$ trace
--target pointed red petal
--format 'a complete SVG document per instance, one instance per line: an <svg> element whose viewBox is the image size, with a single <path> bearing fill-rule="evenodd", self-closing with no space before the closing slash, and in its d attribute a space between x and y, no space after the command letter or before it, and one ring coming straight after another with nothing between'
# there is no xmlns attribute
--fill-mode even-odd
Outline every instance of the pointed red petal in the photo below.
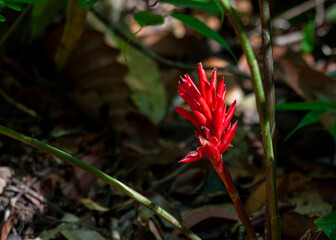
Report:
<svg viewBox="0 0 336 240"><path fill-rule="evenodd" d="M235 133L237 126L237 122L236 122L231 126L229 126L222 139L218 148L220 153L223 154L229 147L229 145L231 142Z"/></svg>
<svg viewBox="0 0 336 240"><path fill-rule="evenodd" d="M182 81L193 94L197 95L201 95L201 94L196 86L188 74L187 74L183 77L185 78L181 77L181 79Z"/></svg>
<svg viewBox="0 0 336 240"><path fill-rule="evenodd" d="M194 115L185 109L181 107L176 106L175 109L176 112L191 122L192 122L192 123L197 129L201 130L201 125L195 116L196 115Z"/></svg>
<svg viewBox="0 0 336 240"><path fill-rule="evenodd" d="M215 119L214 123L216 131L216 138L220 141L222 134L224 130L224 128L222 126L224 118L226 111L226 104L223 109L221 106L220 108L216 110L215 115Z"/></svg>
<svg viewBox="0 0 336 240"><path fill-rule="evenodd" d="M202 96L198 96L197 100L198 102L201 106L204 114L209 121L212 122L212 114L210 109L204 98Z"/></svg>
<svg viewBox="0 0 336 240"><path fill-rule="evenodd" d="M188 104L192 111L193 110L202 111L201 106L197 103L195 99L194 99L187 93L183 91L179 91L178 93L181 98Z"/></svg>
<svg viewBox="0 0 336 240"><path fill-rule="evenodd" d="M204 148L202 147L199 148L195 151L190 152L190 153L179 161L179 163L186 163L196 161L201 159L205 156L204 152Z"/></svg>
<svg viewBox="0 0 336 240"><path fill-rule="evenodd" d="M218 88L215 98L214 106L215 112L219 107L223 107L226 91L225 85L224 83L224 79L223 77L218 86Z"/></svg>
<svg viewBox="0 0 336 240"><path fill-rule="evenodd" d="M235 100L228 110L226 115L225 116L225 121L224 121L222 126L223 128L223 130L225 130L230 122L233 116L236 106L236 100Z"/></svg>
<svg viewBox="0 0 336 240"><path fill-rule="evenodd" d="M209 103L209 105L212 110L214 110L214 103L216 96L217 80L217 69L215 68L212 73L212 75L210 85L211 99L211 103Z"/></svg>
<svg viewBox="0 0 336 240"><path fill-rule="evenodd" d="M200 90L201 94L205 99L206 97L206 93L207 85L209 85L206 74L204 70L201 62L198 63L199 80Z"/></svg>

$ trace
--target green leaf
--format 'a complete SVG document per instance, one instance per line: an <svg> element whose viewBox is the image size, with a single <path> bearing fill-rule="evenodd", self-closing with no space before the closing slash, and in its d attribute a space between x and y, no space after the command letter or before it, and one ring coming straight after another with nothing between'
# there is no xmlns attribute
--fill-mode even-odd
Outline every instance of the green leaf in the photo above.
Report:
<svg viewBox="0 0 336 240"><path fill-rule="evenodd" d="M134 14L134 20L142 27L146 26L147 25L158 25L163 23L164 22L164 18L160 15L159 15L144 11L142 11Z"/></svg>
<svg viewBox="0 0 336 240"><path fill-rule="evenodd" d="M297 102L282 104L275 107L276 110L316 110L320 109L331 110L335 110L336 108L336 104L329 102L317 100L318 101L310 102Z"/></svg>
<svg viewBox="0 0 336 240"><path fill-rule="evenodd" d="M223 6L221 4L220 0L214 0L215 3L220 11L221 18L221 22L225 22L224 21L225 12Z"/></svg>
<svg viewBox="0 0 336 240"><path fill-rule="evenodd" d="M336 3L333 4L327 9L326 14L326 19L331 22L336 23Z"/></svg>
<svg viewBox="0 0 336 240"><path fill-rule="evenodd" d="M315 38L315 25L313 21L312 21L305 26L304 31L304 37L301 42L301 48L303 52L308 53L312 52L314 50Z"/></svg>
<svg viewBox="0 0 336 240"><path fill-rule="evenodd" d="M214 1L208 0L158 0L161 2L169 3L179 7L183 7L188 8L201 10L212 13L219 13L220 11L220 10Z"/></svg>
<svg viewBox="0 0 336 240"><path fill-rule="evenodd" d="M5 22L5 20L6 20L4 16L0 14L0 22Z"/></svg>
<svg viewBox="0 0 336 240"><path fill-rule="evenodd" d="M113 36L116 40L119 49L121 50L124 57L121 61L128 67L128 73L125 77L125 81L131 90L132 93L131 98L134 103L140 111L155 123L159 123L162 120L166 113L167 101L166 93L163 82L161 80L161 73L156 62L147 56L130 46L128 46L128 42L124 41L114 34ZM124 30L128 30L126 25Z"/></svg>
<svg viewBox="0 0 336 240"><path fill-rule="evenodd" d="M18 3L7 3L6 6L7 7L12 9L13 10L17 11L21 11L22 7L22 5Z"/></svg>
<svg viewBox="0 0 336 240"><path fill-rule="evenodd" d="M319 121L320 116L329 111L326 110L324 109L317 109L319 110L314 110L306 114L301 121L288 135L285 139L286 142L296 131L305 126L311 124L315 123Z"/></svg>
<svg viewBox="0 0 336 240"><path fill-rule="evenodd" d="M65 9L67 2L67 0L40 0L34 4L31 16L31 27L32 37L33 37L37 34L42 32L51 22L54 17L63 9Z"/></svg>
<svg viewBox="0 0 336 240"><path fill-rule="evenodd" d="M78 3L78 8L82 10L91 8L98 0L80 0L79 5Z"/></svg>
<svg viewBox="0 0 336 240"><path fill-rule="evenodd" d="M322 229L325 234L332 240L336 240L336 212L331 212L326 215L314 221L314 222L318 227Z"/></svg>
<svg viewBox="0 0 336 240"><path fill-rule="evenodd" d="M186 15L182 14L174 13L170 15L179 20L188 26L192 28L200 33L205 36L217 42L223 46L233 57L237 62L237 59L224 39L216 32L207 26L206 24L199 20L191 16Z"/></svg>

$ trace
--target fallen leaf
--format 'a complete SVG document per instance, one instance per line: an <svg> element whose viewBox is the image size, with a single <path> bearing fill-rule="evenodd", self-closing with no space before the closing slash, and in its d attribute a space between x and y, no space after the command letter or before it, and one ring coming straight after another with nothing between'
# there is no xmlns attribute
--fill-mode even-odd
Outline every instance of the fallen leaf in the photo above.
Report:
<svg viewBox="0 0 336 240"><path fill-rule="evenodd" d="M11 230L15 220L16 220L17 217L20 212L19 210L16 210L7 220L2 226L1 229L1 240L6 240L8 235Z"/></svg>
<svg viewBox="0 0 336 240"><path fill-rule="evenodd" d="M193 228L199 230L197 231L201 231L201 229L206 229L210 228L214 226L218 226L221 224L229 222L235 222L239 221L239 218L235 211L231 210L225 209L225 204L224 207L218 207L208 206L208 208L195 210L195 209L185 218L183 220L183 224L184 224L189 228ZM181 233L180 232L179 230L175 229L172 233L171 235L172 237L176 236Z"/></svg>
<svg viewBox="0 0 336 240"><path fill-rule="evenodd" d="M282 235L290 239L296 240L301 238L307 231L309 229L314 229L317 227L314 223L314 218L312 218L306 215L298 214L300 213L289 211L291 212L285 212L281 215L281 219L280 223L281 227L281 231Z"/></svg>
<svg viewBox="0 0 336 240"><path fill-rule="evenodd" d="M93 210L100 212L106 212L110 210L109 208L104 207L90 199L84 198L80 200L81 203L88 208L88 209Z"/></svg>

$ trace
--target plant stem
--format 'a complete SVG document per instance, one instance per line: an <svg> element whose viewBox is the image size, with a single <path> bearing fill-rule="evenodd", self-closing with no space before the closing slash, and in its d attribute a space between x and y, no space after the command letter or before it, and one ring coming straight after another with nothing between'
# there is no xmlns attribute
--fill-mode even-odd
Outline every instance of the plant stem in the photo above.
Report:
<svg viewBox="0 0 336 240"><path fill-rule="evenodd" d="M254 230L247 214L244 208L241 200L233 182L231 175L227 167L219 154L215 155L217 156L214 156L210 159L213 166L220 177L226 188L233 203L237 213L241 221L244 226L249 239L251 240L255 240L257 239L256 234Z"/></svg>
<svg viewBox="0 0 336 240"><path fill-rule="evenodd" d="M268 0L259 0L260 16L261 20L262 32L262 42L263 64L263 70L264 88L266 100L266 105L270 128L272 141L274 142L275 118L275 93L274 89L273 66L273 61L272 46L270 28L270 13ZM267 181L266 188L267 188L266 193L266 207L270 212L270 218L266 216L265 223L265 239L281 239L279 228L280 230L279 221L272 224L273 219L272 209L270 205L272 201L271 194L272 188L271 186L273 177L276 180L276 167L274 163L274 168L269 169L266 172L266 177ZM276 213L278 216L278 206L273 211L277 211ZM267 226L271 226L270 233ZM273 160L275 163L275 155ZM273 148L275 146L273 143Z"/></svg>
<svg viewBox="0 0 336 240"><path fill-rule="evenodd" d="M4 44L10 36L14 31L19 24L25 16L30 10L32 6L32 4L31 4L26 7L26 8L15 21L6 32L0 39L0 49L2 48Z"/></svg>
<svg viewBox="0 0 336 240"><path fill-rule="evenodd" d="M235 31L239 38L246 57L251 72L253 85L256 98L257 107L259 115L262 138L265 155L266 175L266 181L269 187L267 189L267 199L269 199L269 210L271 217L271 224L272 240L276 240L280 239L280 230L278 206L278 201L276 179L276 168L273 149L272 135L271 133L270 120L267 113L267 108L265 94L263 88L261 77L257 62L248 38L243 26L235 11L228 0L221 0L221 3L227 14Z"/></svg>
<svg viewBox="0 0 336 240"><path fill-rule="evenodd" d="M116 179L97 169L74 157L56 148L41 142L36 139L27 136L12 130L0 125L0 133L9 137L15 139L32 147L38 149L58 158L66 162L74 165L92 174L110 185L116 189L132 198L151 210L156 214L166 220L178 229L190 239L195 240L199 240L201 239L188 228L176 219L176 218L147 198L129 187Z"/></svg>

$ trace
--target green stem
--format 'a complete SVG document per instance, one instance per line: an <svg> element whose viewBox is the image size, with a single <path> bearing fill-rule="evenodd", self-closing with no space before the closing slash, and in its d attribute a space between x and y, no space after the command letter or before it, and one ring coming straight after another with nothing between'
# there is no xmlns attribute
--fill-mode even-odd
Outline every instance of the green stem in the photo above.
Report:
<svg viewBox="0 0 336 240"><path fill-rule="evenodd" d="M14 31L18 25L22 20L25 16L30 10L32 6L31 4L26 7L26 8L15 21L6 32L0 39L0 49L2 48L4 44L7 40L9 37Z"/></svg>
<svg viewBox="0 0 336 240"><path fill-rule="evenodd" d="M234 9L232 7L229 0L221 0L221 3L227 14L235 31L239 38L247 60L251 72L254 89L256 97L257 107L259 115L262 138L265 155L266 175L266 181L268 185L267 194L269 201L269 210L271 217L271 228L272 236L274 236L273 240L280 239L280 230L278 206L278 201L276 179L276 168L274 156L272 137L270 124L270 120L268 116L265 94L263 88L261 77L257 61L244 28Z"/></svg>
<svg viewBox="0 0 336 240"><path fill-rule="evenodd" d="M231 175L227 167L219 154L217 154L211 158L211 162L217 173L220 177L226 188L233 203L237 213L241 221L244 226L249 239L251 240L255 240L257 239L256 234L253 228L250 220L244 208L241 200L233 182Z"/></svg>
<svg viewBox="0 0 336 240"><path fill-rule="evenodd" d="M56 157L66 162L74 165L92 174L110 185L116 189L132 198L151 210L156 214L166 220L178 229L190 239L195 240L199 240L201 239L188 228L180 222L173 216L150 200L129 187L116 179L97 169L74 157L58 149L34 139L0 125L0 133L9 137L15 139L32 147L38 149Z"/></svg>
<svg viewBox="0 0 336 240"><path fill-rule="evenodd" d="M270 129L271 133L271 137L274 144L275 117L275 96L274 89L273 66L273 61L272 46L270 28L270 13L268 0L259 0L260 13L262 30L262 42L263 64L263 71L264 87L266 100L267 116L269 120ZM273 191L271 186L273 177L276 180L276 166L274 162L266 172L267 185L266 196L266 209L271 210L268 218L266 215L265 224L265 240L272 239L281 239L279 222L278 219L276 222L272 223L275 220L271 218L276 214L278 215L278 208L274 209L275 213L272 215L272 206L269 206L272 201L272 196L271 191ZM270 226L270 233L268 227L268 226ZM275 162L275 155L273 161ZM273 188L276 190L276 187Z"/></svg>

